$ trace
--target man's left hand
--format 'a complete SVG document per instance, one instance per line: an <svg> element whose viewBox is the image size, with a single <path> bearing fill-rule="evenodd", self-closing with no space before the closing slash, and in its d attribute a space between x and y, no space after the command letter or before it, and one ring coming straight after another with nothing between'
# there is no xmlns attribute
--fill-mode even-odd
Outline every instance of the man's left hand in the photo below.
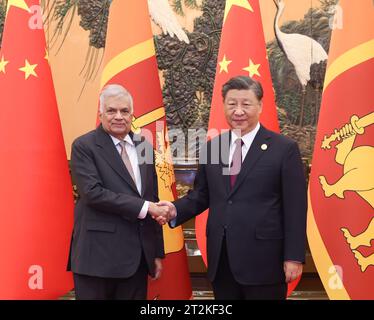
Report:
<svg viewBox="0 0 374 320"><path fill-rule="evenodd" d="M298 262L290 261L285 261L284 264L284 269L286 280L287 283L292 281L299 277L302 273L303 268L303 264Z"/></svg>
<svg viewBox="0 0 374 320"><path fill-rule="evenodd" d="M162 259L158 258L155 258L155 276L151 279L155 280L159 279L161 277L162 269Z"/></svg>

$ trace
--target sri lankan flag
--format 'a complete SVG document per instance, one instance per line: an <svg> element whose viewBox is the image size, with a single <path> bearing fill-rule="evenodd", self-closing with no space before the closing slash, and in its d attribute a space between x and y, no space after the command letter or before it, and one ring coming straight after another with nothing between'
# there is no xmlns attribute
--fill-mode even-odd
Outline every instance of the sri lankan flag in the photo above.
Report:
<svg viewBox="0 0 374 320"><path fill-rule="evenodd" d="M308 239L312 254L321 279L330 299L374 299L374 251L371 245L374 238L374 94L372 82L374 71L374 29L372 25L374 18L373 0L363 0L353 3L347 0L340 0L336 19L342 19L342 28L333 30L317 132L312 165L309 190Z"/></svg>
<svg viewBox="0 0 374 320"><path fill-rule="evenodd" d="M143 127L153 132L153 143L155 147L156 163L160 199L173 201L176 195L175 180L171 157L170 149L166 139L167 131L163 101L159 78L153 38L147 4L147 0L114 0L110 10L104 61L104 66L101 83L101 88L110 83L117 83L123 85L132 94L134 101L134 116L132 130L139 133ZM189 299L192 294L182 228L170 229L168 225L163 225L165 252L166 256L163 262L163 270L161 278L155 281L148 281L148 299Z"/></svg>

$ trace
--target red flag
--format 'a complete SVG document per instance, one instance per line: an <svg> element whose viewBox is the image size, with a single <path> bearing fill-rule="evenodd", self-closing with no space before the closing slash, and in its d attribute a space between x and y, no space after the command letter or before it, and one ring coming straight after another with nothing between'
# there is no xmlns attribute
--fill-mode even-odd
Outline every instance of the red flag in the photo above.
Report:
<svg viewBox="0 0 374 320"><path fill-rule="evenodd" d="M2 45L0 53L1 122L0 133L0 248L1 255L0 274L0 299L56 299L73 288L71 273L66 272L66 268L73 217L73 202L71 182L68 170L67 161L50 68L48 63L45 39L39 2L35 0L9 0Z"/></svg>
<svg viewBox="0 0 374 320"><path fill-rule="evenodd" d="M275 101L269 65L267 56L259 3L259 0L227 0L226 3L217 65L215 82L211 106L209 125L209 130L213 129L220 130L228 128L222 107L223 103L222 100L221 91L223 84L233 77L239 75L245 75L261 82L264 91L263 104L264 105L260 120L263 125L267 128L274 131L279 132L279 126L277 117ZM201 253L205 264L207 264L206 253L206 239L205 232L208 214L208 210L202 214L196 217L196 236ZM293 291L300 279L298 279L289 284L288 295ZM211 130L209 138L214 138L215 132Z"/></svg>
<svg viewBox="0 0 374 320"><path fill-rule="evenodd" d="M373 214L374 204L374 111L373 107L374 95L372 80L374 72L374 31L372 24L374 17L373 4L371 0L363 0L354 4L350 1L341 0L337 9L337 19L342 19L343 28L333 30L315 145L309 186L308 239L314 261L327 293L330 299L374 299L374 251L371 243L374 238L374 218Z"/></svg>
<svg viewBox="0 0 374 320"><path fill-rule="evenodd" d="M150 141L155 146L156 166L159 189L159 199L173 201L176 194L174 173L171 158L170 148L166 140L167 132L163 102L159 79L158 70L148 9L147 0L129 1L118 1L113 2L110 11L101 87L111 83L121 84L132 94L134 102L134 114L132 130L138 133L144 128L152 132L154 142ZM166 257L163 261L163 269L161 278L155 281L149 279L148 292L148 299L189 299L192 294L182 228L171 229L165 224L163 231Z"/></svg>

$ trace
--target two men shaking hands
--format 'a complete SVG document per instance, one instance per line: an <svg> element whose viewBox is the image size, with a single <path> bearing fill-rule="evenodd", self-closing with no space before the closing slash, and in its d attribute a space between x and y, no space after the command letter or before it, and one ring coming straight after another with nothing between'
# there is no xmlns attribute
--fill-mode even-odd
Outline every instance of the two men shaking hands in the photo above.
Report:
<svg viewBox="0 0 374 320"><path fill-rule="evenodd" d="M163 225L167 223L171 220L175 218L177 213L175 207L173 203L169 201L161 201L157 203L150 203L149 210L148 210L153 219L154 219L161 225Z"/></svg>
<svg viewBox="0 0 374 320"><path fill-rule="evenodd" d="M259 121L263 106L263 90L261 84L249 77L237 76L226 82L222 88L223 110L229 130L210 140L200 151L200 160L193 188L186 196L173 202L161 201L158 196L158 181L154 163L140 163L136 148L139 140L131 130L133 115L133 100L131 94L120 85L107 85L100 94L100 115L101 125L96 129L76 139L72 147L71 168L80 196L75 207L75 219L69 258L69 270L73 271L77 297L81 299L145 299L147 290L147 275L160 277L164 250L162 225L168 223L171 228L178 226L209 209L206 231L208 268L207 277L211 281L216 299L286 299L287 283L301 275L305 258L307 197L305 176L298 146L293 140L265 128Z"/></svg>

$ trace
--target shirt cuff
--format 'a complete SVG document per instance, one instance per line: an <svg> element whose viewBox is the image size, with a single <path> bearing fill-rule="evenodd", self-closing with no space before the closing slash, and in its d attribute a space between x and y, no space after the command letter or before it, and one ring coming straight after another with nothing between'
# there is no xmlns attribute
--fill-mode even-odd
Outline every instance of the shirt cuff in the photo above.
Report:
<svg viewBox="0 0 374 320"><path fill-rule="evenodd" d="M169 222L170 227L172 227L172 228L176 227L176 222L177 212L175 209L175 215Z"/></svg>
<svg viewBox="0 0 374 320"><path fill-rule="evenodd" d="M175 218L171 220L170 219L169 223L172 228L174 228L176 225L176 218Z"/></svg>
<svg viewBox="0 0 374 320"><path fill-rule="evenodd" d="M149 207L149 201L145 201L141 210L138 216L138 219L144 219L146 217Z"/></svg>

